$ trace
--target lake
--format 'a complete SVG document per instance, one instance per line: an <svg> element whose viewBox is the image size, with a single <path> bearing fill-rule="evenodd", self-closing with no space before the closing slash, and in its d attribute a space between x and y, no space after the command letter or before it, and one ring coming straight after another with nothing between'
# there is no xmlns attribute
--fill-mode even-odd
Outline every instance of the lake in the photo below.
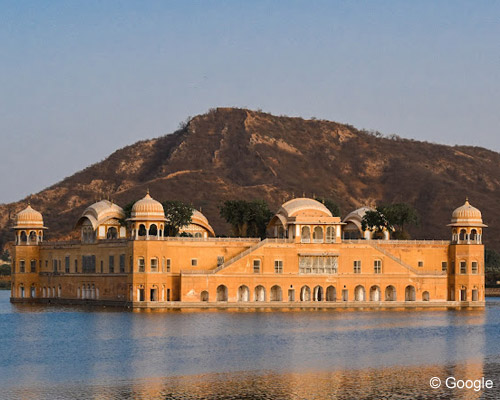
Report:
<svg viewBox="0 0 500 400"><path fill-rule="evenodd" d="M97 308L9 304L9 291L0 291L0 399L327 399L411 399L500 398L500 298L488 298L485 310L399 310L375 311L316 310L300 311L126 311L109 308ZM481 389L453 388L453 385L476 385L482 377L492 381L493 387ZM434 377L441 378L442 384L439 389L431 389L429 380Z"/></svg>

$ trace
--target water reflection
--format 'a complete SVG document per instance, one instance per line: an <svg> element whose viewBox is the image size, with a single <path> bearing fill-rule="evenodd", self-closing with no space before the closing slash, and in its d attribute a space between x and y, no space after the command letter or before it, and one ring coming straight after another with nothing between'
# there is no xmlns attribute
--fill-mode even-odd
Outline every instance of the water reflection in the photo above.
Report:
<svg viewBox="0 0 500 400"><path fill-rule="evenodd" d="M500 352L500 301L489 301L486 310L340 311L336 310L277 312L220 311L122 312L112 309L89 309L78 307L15 306L8 304L8 296L0 292L0 380L2 398L51 399L63 398L192 399L258 399L445 398L480 398L481 392L454 392L447 389L430 390L429 379L434 376L444 379L449 376L465 379L477 379L485 375L500 385L499 360ZM496 387L496 391L482 392L483 398L500 398Z"/></svg>
<svg viewBox="0 0 500 400"><path fill-rule="evenodd" d="M174 400L199 399L284 399L410 399L497 399L500 394L498 388L482 391L451 389L444 387L432 390L429 386L429 377L446 377L451 375L457 377L480 378L486 373L498 376L500 367L499 363L490 363L484 372L483 364L471 362L463 365L443 366L395 367L376 369L350 370L329 372L315 371L301 373L243 372L220 374L208 374L191 376L112 381L104 384L58 385L54 387L11 389L3 393L7 398L42 399L70 398L75 399L170 399Z"/></svg>

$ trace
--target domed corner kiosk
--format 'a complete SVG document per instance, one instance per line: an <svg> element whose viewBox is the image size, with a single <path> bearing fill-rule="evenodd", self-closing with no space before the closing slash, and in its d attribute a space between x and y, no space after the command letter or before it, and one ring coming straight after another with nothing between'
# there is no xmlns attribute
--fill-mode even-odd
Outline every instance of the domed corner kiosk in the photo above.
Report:
<svg viewBox="0 0 500 400"><path fill-rule="evenodd" d="M481 211L470 204L467 198L465 204L453 211L451 224L447 225L452 228L452 235L450 249L450 261L451 265L448 269L448 301L454 301L467 302L471 301L476 302L484 302L485 298L484 281L484 246L482 242L483 229L488 226L483 223Z"/></svg>
<svg viewBox="0 0 500 400"><path fill-rule="evenodd" d="M166 220L163 205L159 202L151 197L148 189L146 196L134 204L132 208L131 215L129 219L131 232L130 237L134 240L152 240L164 237L165 222Z"/></svg>

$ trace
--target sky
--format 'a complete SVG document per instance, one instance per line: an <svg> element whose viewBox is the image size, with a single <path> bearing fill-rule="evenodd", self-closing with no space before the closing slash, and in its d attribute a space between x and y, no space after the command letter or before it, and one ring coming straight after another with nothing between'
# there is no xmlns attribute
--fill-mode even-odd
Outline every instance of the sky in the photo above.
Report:
<svg viewBox="0 0 500 400"><path fill-rule="evenodd" d="M204 113L214 107L242 107L291 116L313 117L351 124L358 128L438 143L474 145L500 151L500 1L257 1L114 1L0 0L0 203L21 200L106 157L117 149L140 140L172 133L186 117Z"/></svg>

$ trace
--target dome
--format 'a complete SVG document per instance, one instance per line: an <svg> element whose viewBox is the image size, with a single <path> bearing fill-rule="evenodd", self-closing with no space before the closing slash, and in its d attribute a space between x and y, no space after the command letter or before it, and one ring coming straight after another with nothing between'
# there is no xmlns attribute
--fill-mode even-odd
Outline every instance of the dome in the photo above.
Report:
<svg viewBox="0 0 500 400"><path fill-rule="evenodd" d="M358 222L360 226L362 220L367 211L374 211L374 209L368 206L364 206L360 208L355 210L350 213L344 218L343 222Z"/></svg>
<svg viewBox="0 0 500 400"><path fill-rule="evenodd" d="M199 211L198 210L194 210L191 219L191 224L201 226L214 236L215 234L213 229L209 223L207 218Z"/></svg>
<svg viewBox="0 0 500 400"><path fill-rule="evenodd" d="M144 198L138 201L133 205L131 213L131 220L160 220L164 221L165 219L164 209L161 203L155 200L150 196L148 192Z"/></svg>
<svg viewBox="0 0 500 400"><path fill-rule="evenodd" d="M123 209L119 206L108 200L102 200L98 202L93 204L86 209L78 221L76 226L80 226L86 219L90 221L95 230L99 224L100 225L112 219L116 219L118 220L124 218L125 215Z"/></svg>
<svg viewBox="0 0 500 400"><path fill-rule="evenodd" d="M332 217L332 214L328 208L323 204L313 199L307 198L297 198L286 202L281 206L281 208L278 212L278 214L283 214L287 217L291 217L301 211L311 210L318 211L324 214L329 217Z"/></svg>
<svg viewBox="0 0 500 400"><path fill-rule="evenodd" d="M480 226L487 227L483 224L481 211L471 205L467 199L464 205L453 211L451 224L448 226Z"/></svg>
<svg viewBox="0 0 500 400"><path fill-rule="evenodd" d="M26 208L17 214L14 228L30 227L35 228L43 228L43 217L41 213L35 210L29 204Z"/></svg>

